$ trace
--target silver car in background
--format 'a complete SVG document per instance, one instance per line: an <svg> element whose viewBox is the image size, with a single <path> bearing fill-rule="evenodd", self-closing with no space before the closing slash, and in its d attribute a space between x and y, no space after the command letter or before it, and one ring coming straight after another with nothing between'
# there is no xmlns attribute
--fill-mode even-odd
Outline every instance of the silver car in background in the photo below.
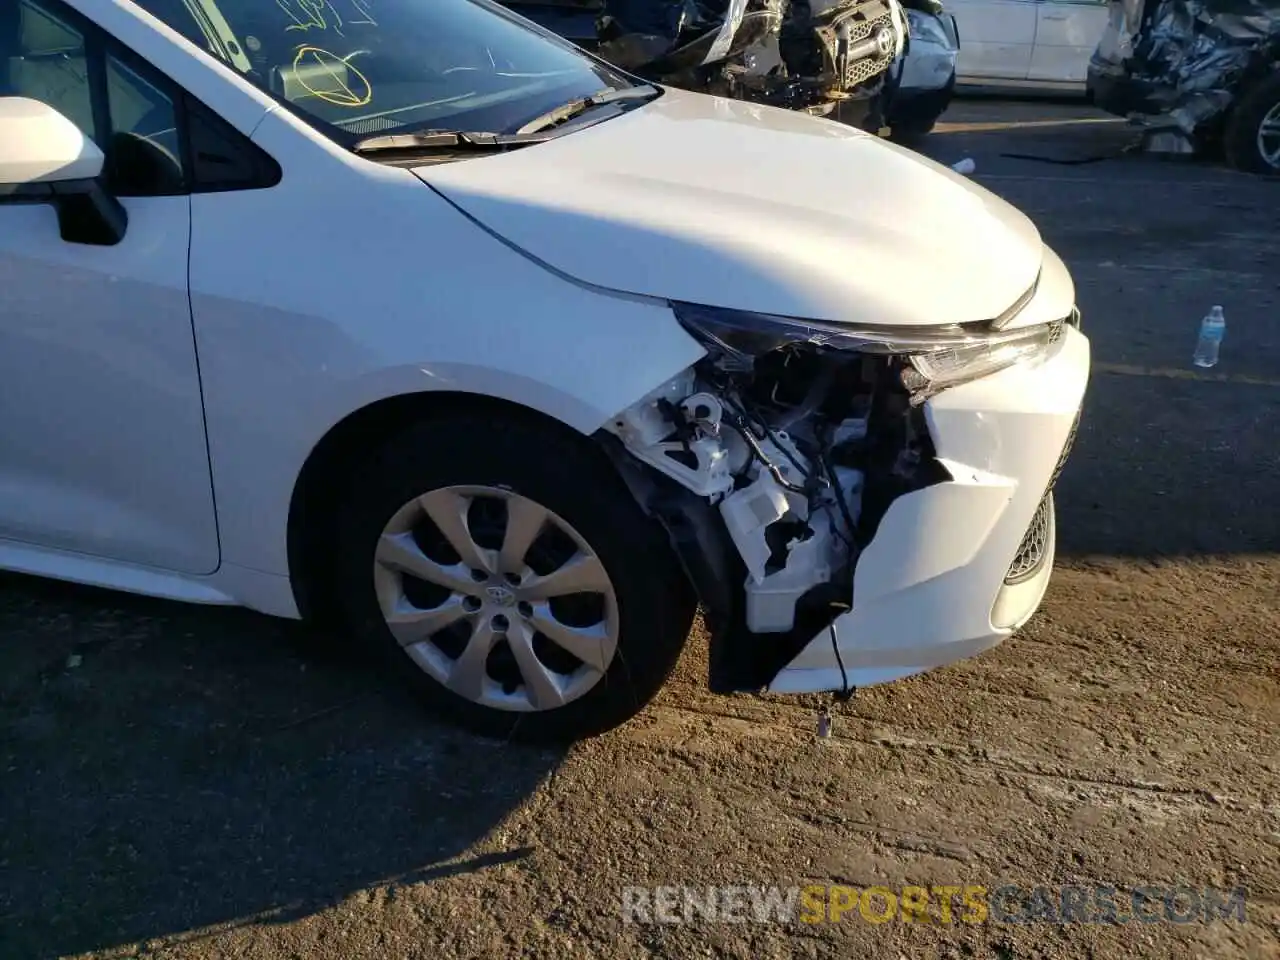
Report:
<svg viewBox="0 0 1280 960"><path fill-rule="evenodd" d="M960 48L959 33L954 16L933 0L909 0L905 13L909 24L909 37L905 54L892 65L885 87L884 125L889 128L891 139L905 145L915 145L926 136L951 103L956 83L956 66Z"/></svg>

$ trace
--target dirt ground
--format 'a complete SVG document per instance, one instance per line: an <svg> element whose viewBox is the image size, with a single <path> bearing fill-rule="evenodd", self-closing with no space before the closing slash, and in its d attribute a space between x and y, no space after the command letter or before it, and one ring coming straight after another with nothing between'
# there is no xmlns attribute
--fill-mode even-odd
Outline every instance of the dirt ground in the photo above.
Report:
<svg viewBox="0 0 1280 960"><path fill-rule="evenodd" d="M973 156L981 181L1028 211L1073 270L1096 365L1078 445L1059 486L1059 567L1042 611L1014 640L972 661L887 687L868 689L837 709L833 738L815 740L816 699L709 696L703 685L705 647L696 634L673 682L642 717L615 733L561 752L489 743L434 724L356 658L317 650L300 628L237 611L190 608L11 576L0 583L0 957L335 958L658 956L687 957L1280 957L1280 269L1280 187L1208 167L1133 157L1064 164L1114 154L1127 132L1078 107L959 103L927 148L946 161ZM1113 886L1245 887L1248 919L1178 924L868 923L854 911L835 924L623 923L620 906L626 885ZM1200 316L1221 302L1229 324L1220 367L1198 376L1189 363Z"/></svg>

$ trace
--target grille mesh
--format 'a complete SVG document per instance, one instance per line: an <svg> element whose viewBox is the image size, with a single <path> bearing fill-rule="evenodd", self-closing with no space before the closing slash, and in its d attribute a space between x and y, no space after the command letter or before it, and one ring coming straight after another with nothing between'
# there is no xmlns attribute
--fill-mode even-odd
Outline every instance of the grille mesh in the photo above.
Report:
<svg viewBox="0 0 1280 960"><path fill-rule="evenodd" d="M1055 521L1053 489L1071 451L1077 434L1081 412L1077 411L1062 452L1049 481L1046 491L1020 544L1016 555L1005 577L1005 584L1015 584L1029 579L1039 571L1048 548Z"/></svg>
<svg viewBox="0 0 1280 960"><path fill-rule="evenodd" d="M1063 450L1052 474L1046 491L1051 492L1059 477L1072 450L1077 435L1082 411L1078 410L1076 414L1064 445Z"/></svg>
<svg viewBox="0 0 1280 960"><path fill-rule="evenodd" d="M1019 547L1018 552L1005 577L1005 584L1015 584L1027 580L1036 574L1040 568L1048 548L1050 534L1053 528L1054 505L1051 491L1043 498Z"/></svg>
<svg viewBox="0 0 1280 960"><path fill-rule="evenodd" d="M851 88L868 81L884 71L890 64L892 58L864 57L845 65L844 87ZM888 13L873 20L847 22L848 41L851 45L859 42L873 35L874 31L881 27L892 30L894 26L892 13Z"/></svg>

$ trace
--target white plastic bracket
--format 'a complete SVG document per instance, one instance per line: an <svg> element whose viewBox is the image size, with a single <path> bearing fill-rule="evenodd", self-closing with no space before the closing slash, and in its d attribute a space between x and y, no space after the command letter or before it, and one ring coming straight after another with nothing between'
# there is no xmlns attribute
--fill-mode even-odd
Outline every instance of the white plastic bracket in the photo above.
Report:
<svg viewBox="0 0 1280 960"><path fill-rule="evenodd" d="M717 500L733 488L734 480L729 468L728 453L718 436L723 406L711 393L693 393L695 379L691 370L672 379L614 418L607 428L620 438L632 455L674 479L696 494ZM667 439L674 431L674 426L659 406L663 399L681 407L688 419L694 422L700 435L686 443Z"/></svg>

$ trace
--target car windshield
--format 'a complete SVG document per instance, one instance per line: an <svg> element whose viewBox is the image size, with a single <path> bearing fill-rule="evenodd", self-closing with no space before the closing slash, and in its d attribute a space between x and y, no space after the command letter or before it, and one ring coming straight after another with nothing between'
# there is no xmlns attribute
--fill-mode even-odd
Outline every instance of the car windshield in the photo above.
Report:
<svg viewBox="0 0 1280 960"><path fill-rule="evenodd" d="M508 133L566 102L633 86L624 76L589 58L564 41L521 20L489 0L133 0L137 4L225 62L328 135L348 146L370 136L439 129Z"/></svg>

